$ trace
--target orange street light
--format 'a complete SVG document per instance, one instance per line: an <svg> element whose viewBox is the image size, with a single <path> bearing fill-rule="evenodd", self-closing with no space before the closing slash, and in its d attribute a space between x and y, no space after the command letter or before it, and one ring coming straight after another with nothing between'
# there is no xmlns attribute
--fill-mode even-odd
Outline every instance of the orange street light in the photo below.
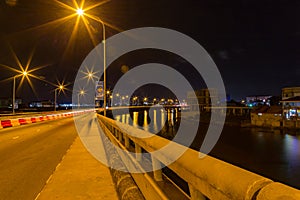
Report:
<svg viewBox="0 0 300 200"><path fill-rule="evenodd" d="M66 88L65 87L64 85L59 85L54 91L55 95L54 100L54 111L56 111L57 97L57 91L60 90L58 91L62 91Z"/></svg>
<svg viewBox="0 0 300 200"><path fill-rule="evenodd" d="M80 96L81 96L85 94L85 91L84 90L80 90L78 94L78 107L80 107Z"/></svg>
<svg viewBox="0 0 300 200"><path fill-rule="evenodd" d="M103 102L104 108L104 116L106 116L106 113L107 99L106 100L107 95L106 90L107 92L106 85L106 35L105 24L98 16L94 16L94 19L102 25L103 33L102 37L103 39L103 79L104 77L103 84L103 94L104 104ZM78 16L83 17L84 15L84 10L81 8L77 8L76 12Z"/></svg>
<svg viewBox="0 0 300 200"><path fill-rule="evenodd" d="M12 106L12 111L13 113L11 114L15 115L15 92L16 94L15 88L16 82L16 78L22 76L24 77L28 75L28 72L27 71L23 71L23 72L19 74L14 76L13 79L13 91Z"/></svg>
<svg viewBox="0 0 300 200"><path fill-rule="evenodd" d="M78 8L76 11L76 13L80 16L84 15L84 10L82 8Z"/></svg>

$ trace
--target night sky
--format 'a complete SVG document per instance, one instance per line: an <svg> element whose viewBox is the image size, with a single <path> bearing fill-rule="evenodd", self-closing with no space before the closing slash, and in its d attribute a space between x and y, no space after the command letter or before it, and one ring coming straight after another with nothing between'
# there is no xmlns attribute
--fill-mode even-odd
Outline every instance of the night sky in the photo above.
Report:
<svg viewBox="0 0 300 200"><path fill-rule="evenodd" d="M88 12L100 17L104 21L113 25L116 29L107 26L107 38L121 31L134 28L151 26L169 28L179 31L193 38L206 49L218 67L224 80L227 93L234 99L239 100L249 95L258 95L262 94L279 95L282 87L291 86L300 86L300 0L187 0L183 1L171 0L112 0ZM79 68L83 60L94 47L82 23L79 24L78 31L75 39L68 47L68 41L75 24L76 18L69 19L58 23L43 25L57 19L70 15L72 11L67 10L54 1L38 0L0 0L0 64L8 65L18 69L12 51L17 55L23 65L25 65L29 56L33 53L31 67L47 65L44 69L37 70L34 74L49 82L56 83L58 81L72 84ZM195 90L204 86L198 78L193 76L191 66L176 55L168 55L166 60L159 52L149 51L124 56L113 63L108 70L108 87L112 88L114 84L122 74L121 65L127 65L131 68L140 64L154 61L167 64L175 68L186 66L184 74L191 82ZM38 80L32 80L37 94L35 94L26 82L18 91L16 95L28 101L53 99L53 91L55 87L48 83ZM11 96L12 80L0 82L1 97ZM102 28L97 22L91 22L97 43L101 42ZM16 74L0 65L0 80L8 79ZM67 92L59 97L59 101L70 100L71 92ZM93 4L101 1L86 1L86 5ZM72 1L61 0L63 2L72 5ZM69 89L73 89L70 84Z"/></svg>

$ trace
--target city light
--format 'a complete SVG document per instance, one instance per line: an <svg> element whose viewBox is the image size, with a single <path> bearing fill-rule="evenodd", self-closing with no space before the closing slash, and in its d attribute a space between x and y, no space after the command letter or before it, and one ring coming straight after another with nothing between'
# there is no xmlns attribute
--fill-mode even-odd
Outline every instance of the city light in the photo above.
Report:
<svg viewBox="0 0 300 200"><path fill-rule="evenodd" d="M62 90L64 93L65 86L64 85L59 83L58 86L54 91L54 96L55 94L54 99L54 111L56 111L57 99L57 91L61 92Z"/></svg>
<svg viewBox="0 0 300 200"><path fill-rule="evenodd" d="M37 79L42 80L40 77L33 74L31 73L38 70L47 66L47 65L42 66L38 66L33 68L29 70L33 56L34 52L32 51L27 61L25 66L23 65L22 64L20 60L11 47L10 48L11 52L17 65L18 65L19 69L9 66L8 65L0 64L0 66L4 67L9 70L17 73L17 75L8 78L1 81L2 82L13 80L13 84L12 101L12 113L15 114L15 109L16 105L15 105L16 85L16 78L21 77L21 80L17 89L17 92L23 84L25 77L35 95L37 96L37 92L36 92L32 83L30 79L30 77Z"/></svg>
<svg viewBox="0 0 300 200"><path fill-rule="evenodd" d="M83 72L84 76L83 75L82 79L87 79L88 81L92 80L90 81L94 82L100 78L96 75L98 72L99 71L94 71L93 67L92 69L85 68L87 69L85 71L81 71L82 74Z"/></svg>
<svg viewBox="0 0 300 200"><path fill-rule="evenodd" d="M84 10L80 8L78 9L76 10L78 11L76 11L79 16L82 16L84 14Z"/></svg>
<svg viewBox="0 0 300 200"><path fill-rule="evenodd" d="M80 96L84 96L86 92L85 91L84 89L80 89L77 96L78 98L77 102L78 100L78 107L80 107Z"/></svg>

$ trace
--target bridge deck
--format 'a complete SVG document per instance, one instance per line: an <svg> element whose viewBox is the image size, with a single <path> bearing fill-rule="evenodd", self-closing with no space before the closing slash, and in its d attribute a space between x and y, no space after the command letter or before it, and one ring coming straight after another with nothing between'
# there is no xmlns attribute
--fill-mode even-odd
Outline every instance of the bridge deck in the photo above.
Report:
<svg viewBox="0 0 300 200"><path fill-rule="evenodd" d="M42 200L55 199L98 199L100 200L105 199L118 199L117 193L115 189L114 185L109 169L94 158L90 154L84 147L79 138L77 138L63 159L61 163L57 166L56 170L53 175L49 178L48 182L44 188L36 199Z"/></svg>

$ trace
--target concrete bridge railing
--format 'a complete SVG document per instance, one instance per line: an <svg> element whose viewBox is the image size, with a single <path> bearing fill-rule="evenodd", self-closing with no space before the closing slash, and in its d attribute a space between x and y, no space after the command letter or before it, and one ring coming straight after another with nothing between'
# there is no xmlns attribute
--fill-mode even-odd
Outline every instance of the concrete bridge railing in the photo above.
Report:
<svg viewBox="0 0 300 200"><path fill-rule="evenodd" d="M188 148L177 160L167 167L188 183L190 194L188 198L193 200L200 199L214 199L218 200L222 199L234 200L232 199L255 200L283 199L292 200L300 199L300 191L283 184L275 182L269 179L238 167L217 159L207 155L203 158L199 158L199 152ZM163 138L150 133L99 115L98 116L100 124L105 131L106 136L111 140L116 140L114 143L125 149L130 149L135 151L136 155L131 164L144 162L140 154L142 150L150 153L160 149L168 144L172 141ZM136 178L135 180L139 186L142 185L140 189L144 195L146 199L168 199L162 190L157 189L149 190L150 186L144 183L139 184L138 182L145 179ZM165 165L174 152L167 152L163 152L152 156L150 164L154 167L158 165ZM151 179L147 178L152 185L152 189L156 187L155 183L163 181L161 170L155 170ZM186 149L182 145L175 143L177 149ZM130 147L130 144L134 144L134 148ZM151 195L149 192L158 193ZM150 134L152 137L146 137Z"/></svg>

